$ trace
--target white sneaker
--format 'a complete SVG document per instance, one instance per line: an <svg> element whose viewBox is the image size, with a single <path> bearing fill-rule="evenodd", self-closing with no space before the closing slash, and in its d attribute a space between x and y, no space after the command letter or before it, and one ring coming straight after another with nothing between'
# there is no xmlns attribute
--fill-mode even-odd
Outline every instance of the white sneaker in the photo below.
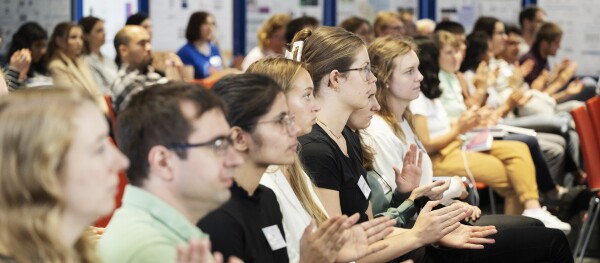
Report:
<svg viewBox="0 0 600 263"><path fill-rule="evenodd" d="M562 231L567 235L571 232L571 228L570 224L563 222L555 216L550 214L547 210L545 206L537 209L526 209L522 215L540 220L548 228L553 228L558 229Z"/></svg>

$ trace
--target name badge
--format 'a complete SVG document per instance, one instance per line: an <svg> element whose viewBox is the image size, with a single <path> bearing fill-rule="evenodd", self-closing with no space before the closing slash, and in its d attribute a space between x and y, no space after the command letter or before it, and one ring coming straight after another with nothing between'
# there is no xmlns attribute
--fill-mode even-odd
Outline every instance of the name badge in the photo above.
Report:
<svg viewBox="0 0 600 263"><path fill-rule="evenodd" d="M369 197L371 190L368 184L362 175L361 175L358 181L358 186L367 200L369 199Z"/></svg>
<svg viewBox="0 0 600 263"><path fill-rule="evenodd" d="M268 227L262 228L263 233L265 236L270 246L273 251L286 247L286 243L277 225L273 225Z"/></svg>

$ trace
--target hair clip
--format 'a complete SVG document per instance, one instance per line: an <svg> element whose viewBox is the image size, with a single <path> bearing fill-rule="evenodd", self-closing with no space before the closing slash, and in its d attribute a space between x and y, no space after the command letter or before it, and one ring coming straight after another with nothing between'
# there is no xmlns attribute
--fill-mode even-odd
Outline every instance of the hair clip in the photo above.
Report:
<svg viewBox="0 0 600 263"><path fill-rule="evenodd" d="M293 51L286 50L285 54L285 58L291 60L298 61L296 62L301 62L301 57L303 49L303 45L304 41L297 41L295 42L294 42L291 49Z"/></svg>

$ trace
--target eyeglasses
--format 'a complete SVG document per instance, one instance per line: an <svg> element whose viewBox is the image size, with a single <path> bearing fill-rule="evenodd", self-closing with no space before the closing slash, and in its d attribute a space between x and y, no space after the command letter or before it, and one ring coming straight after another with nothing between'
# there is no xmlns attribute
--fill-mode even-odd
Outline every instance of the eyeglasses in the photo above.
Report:
<svg viewBox="0 0 600 263"><path fill-rule="evenodd" d="M369 65L369 64L365 66L360 68L352 68L343 70L339 70L340 72L357 71L361 74L362 79L366 82L367 82L370 80L371 72L372 72L371 65Z"/></svg>
<svg viewBox="0 0 600 263"><path fill-rule="evenodd" d="M258 122L255 125L263 124L268 123L276 123L280 125L285 128L285 130L289 135L293 135L295 131L295 115L286 114L282 115L279 119L275 120Z"/></svg>
<svg viewBox="0 0 600 263"><path fill-rule="evenodd" d="M210 146L214 152L218 156L222 156L226 155L229 148L232 144L232 139L228 136L220 136L216 138L207 142L199 143L185 143L173 144L166 147L173 150L181 150L189 148L201 147L205 147Z"/></svg>

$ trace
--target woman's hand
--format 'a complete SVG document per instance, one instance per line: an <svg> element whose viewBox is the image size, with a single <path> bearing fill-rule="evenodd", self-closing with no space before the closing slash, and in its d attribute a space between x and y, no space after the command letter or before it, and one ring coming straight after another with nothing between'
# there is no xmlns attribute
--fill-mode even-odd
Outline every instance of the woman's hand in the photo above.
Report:
<svg viewBox="0 0 600 263"><path fill-rule="evenodd" d="M403 162L403 167L401 172L398 167L394 166L393 167L396 179L397 191L404 193L410 192L419 186L422 173L422 151L417 149L416 144L411 144L408 151L405 156ZM417 156L417 151L418 153L418 159Z"/></svg>

